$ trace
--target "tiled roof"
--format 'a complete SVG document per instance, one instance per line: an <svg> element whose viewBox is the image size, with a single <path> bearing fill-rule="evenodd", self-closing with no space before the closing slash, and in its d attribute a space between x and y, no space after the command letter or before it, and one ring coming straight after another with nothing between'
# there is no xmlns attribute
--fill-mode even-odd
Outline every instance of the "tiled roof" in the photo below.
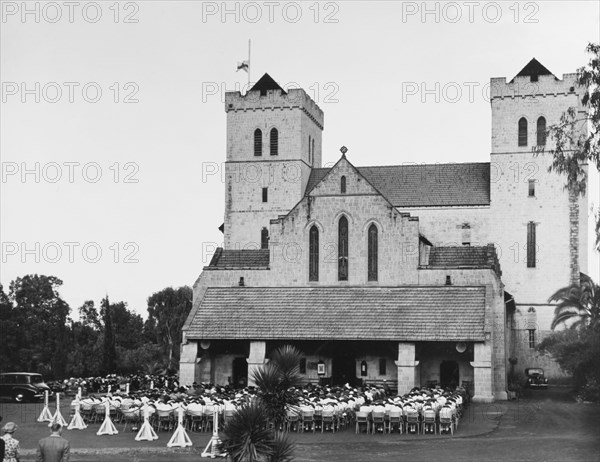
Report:
<svg viewBox="0 0 600 462"><path fill-rule="evenodd" d="M264 249L257 250L253 249L249 250L225 250L218 247L213 256L209 265L209 268L229 269L230 268L265 268L269 267L270 259L270 254L268 249Z"/></svg>
<svg viewBox="0 0 600 462"><path fill-rule="evenodd" d="M490 163L462 163L455 164L408 165L363 167L357 167L358 172L396 207L462 206L490 205ZM308 182L306 192L310 192L325 176L330 169L313 169Z"/></svg>
<svg viewBox="0 0 600 462"><path fill-rule="evenodd" d="M488 251L486 247L462 246L455 246L451 247L432 247L430 251L429 262L429 266L441 266L445 267L454 266L471 266L480 267L488 264Z"/></svg>
<svg viewBox="0 0 600 462"><path fill-rule="evenodd" d="M355 287L298 287L268 288L246 287L207 288L198 308L191 321L186 336L191 339L263 339L348 340L439 341L455 341L482 340L484 336L485 287L438 286L422 287L373 288Z"/></svg>

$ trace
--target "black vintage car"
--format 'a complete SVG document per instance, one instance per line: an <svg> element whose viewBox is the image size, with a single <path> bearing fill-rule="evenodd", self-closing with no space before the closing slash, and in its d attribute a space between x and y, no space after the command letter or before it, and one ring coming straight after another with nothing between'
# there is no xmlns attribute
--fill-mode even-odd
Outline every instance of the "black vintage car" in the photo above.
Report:
<svg viewBox="0 0 600 462"><path fill-rule="evenodd" d="M544 370L541 368L528 368L524 370L527 379L525 385L530 388L548 388L548 379L544 375Z"/></svg>
<svg viewBox="0 0 600 462"><path fill-rule="evenodd" d="M9 373L4 373L0 374L0 397L4 399L9 399L18 402L27 402L39 400L43 398L46 390L50 393L50 389L43 379L42 374L21 372L13 372Z"/></svg>

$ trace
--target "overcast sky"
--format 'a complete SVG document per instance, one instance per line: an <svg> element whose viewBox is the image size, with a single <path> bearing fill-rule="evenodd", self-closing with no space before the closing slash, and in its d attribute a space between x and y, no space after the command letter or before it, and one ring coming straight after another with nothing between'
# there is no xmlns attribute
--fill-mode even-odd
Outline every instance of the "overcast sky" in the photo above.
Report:
<svg viewBox="0 0 600 462"><path fill-rule="evenodd" d="M491 113L487 92L490 78L507 76L508 81L534 56L559 78L588 62L585 45L600 38L599 3L592 1L426 3L426 12L421 2L276 2L226 3L190 1L85 2L26 2L27 12L20 2L2 2L0 77L3 85L1 117L2 193L1 198L2 284L29 273L55 275L65 282L60 292L74 311L88 298L97 302L106 294L145 315L147 296L168 286L192 285L223 236L217 228L223 222L224 188L220 175L203 175L203 170L220 169L225 157L225 131L224 92L246 84L247 74L236 71L237 62L247 59L248 39L252 39L251 76L255 81L266 71L284 87L302 86L325 111L324 164L336 162L342 144L349 148L347 156L357 166L399 164L405 162L489 162ZM598 258L590 249L590 274L598 281ZM590 203L600 203L597 178L590 184Z"/></svg>

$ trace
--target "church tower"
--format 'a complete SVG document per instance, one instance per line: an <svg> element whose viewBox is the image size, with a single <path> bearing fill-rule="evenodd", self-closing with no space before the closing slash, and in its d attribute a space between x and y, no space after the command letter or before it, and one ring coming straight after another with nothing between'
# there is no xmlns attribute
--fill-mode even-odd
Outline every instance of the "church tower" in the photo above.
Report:
<svg viewBox="0 0 600 462"><path fill-rule="evenodd" d="M268 248L270 220L288 213L303 196L312 168L321 168L322 156L322 133L325 114L303 89L291 89L286 92L266 73L244 96L239 92L227 92L225 98L225 110L227 114L227 148L225 168L225 193L224 248L231 250Z"/></svg>
<svg viewBox="0 0 600 462"><path fill-rule="evenodd" d="M584 89L576 84L576 74L564 74L561 80L535 59L532 59L509 83L503 78L491 78L492 142L490 173L490 193L491 203L490 238L496 245L502 269L502 277L507 291L514 296L518 311L526 318L537 312L537 320L528 320L529 341L530 349L537 343L535 329L548 330L555 308L548 303L548 298L557 290L579 279L579 271L587 272L587 199L570 194L565 188L566 176L547 172L553 157L548 151L554 148L552 140L546 136L546 129L559 122L561 116L568 108L574 107L579 120L586 115L581 102ZM586 126L580 125L583 134Z"/></svg>

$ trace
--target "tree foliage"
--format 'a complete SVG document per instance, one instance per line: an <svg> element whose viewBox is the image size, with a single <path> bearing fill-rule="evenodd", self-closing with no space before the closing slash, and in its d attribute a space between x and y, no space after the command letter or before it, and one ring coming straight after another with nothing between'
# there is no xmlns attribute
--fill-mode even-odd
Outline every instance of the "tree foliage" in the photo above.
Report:
<svg viewBox="0 0 600 462"><path fill-rule="evenodd" d="M580 280L579 284L573 284L560 289L551 296L549 302L557 302L551 328L554 329L561 324L568 325L572 328L578 328L584 326L598 326L600 319L600 287L587 275L580 273Z"/></svg>
<svg viewBox="0 0 600 462"><path fill-rule="evenodd" d="M192 307L192 289L188 286L183 286L176 289L169 287L155 293L148 298L148 319L146 323L146 332L154 336L157 343L163 347L168 359L168 367L175 367L179 360L180 352L180 346L182 339L182 327Z"/></svg>
<svg viewBox="0 0 600 462"><path fill-rule="evenodd" d="M589 43L585 49L591 56L588 64L578 69L576 83L584 89L582 103L586 109L586 114L578 114L576 108L572 107L563 113L558 123L548 127L547 133L550 139L554 141L554 148L548 151L554 156L549 170L566 175L566 188L576 194L586 194L587 178L584 165L591 164L600 172L600 44ZM600 213L596 213L596 249L600 252Z"/></svg>

